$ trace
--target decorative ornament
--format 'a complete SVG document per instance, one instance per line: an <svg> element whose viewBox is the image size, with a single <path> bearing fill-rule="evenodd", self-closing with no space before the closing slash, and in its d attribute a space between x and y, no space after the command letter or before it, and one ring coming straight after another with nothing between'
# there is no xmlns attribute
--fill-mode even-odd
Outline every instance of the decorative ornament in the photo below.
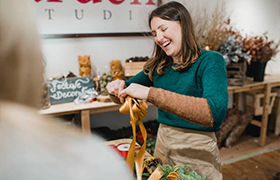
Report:
<svg viewBox="0 0 280 180"><path fill-rule="evenodd" d="M87 76L91 76L91 65L90 56L78 56L79 66L79 75L83 77Z"/></svg>
<svg viewBox="0 0 280 180"><path fill-rule="evenodd" d="M111 74L113 78L113 80L119 79L122 80L123 78L123 72L122 65L120 60L113 60L110 62L110 66Z"/></svg>
<svg viewBox="0 0 280 180"><path fill-rule="evenodd" d="M100 91L101 95L108 95L108 92L106 88L107 84L112 81L111 71L110 73L110 71L106 73L104 72L100 77L99 83L100 87Z"/></svg>

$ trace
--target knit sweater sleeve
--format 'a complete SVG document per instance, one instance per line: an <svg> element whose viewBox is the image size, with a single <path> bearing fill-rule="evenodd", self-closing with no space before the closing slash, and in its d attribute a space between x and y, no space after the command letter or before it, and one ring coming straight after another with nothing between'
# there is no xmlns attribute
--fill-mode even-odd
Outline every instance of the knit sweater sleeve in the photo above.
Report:
<svg viewBox="0 0 280 180"><path fill-rule="evenodd" d="M179 94L169 91L158 88L150 87L150 91L149 92L147 101L152 103L159 108L163 110L171 113L175 115L192 123L207 127L212 127L213 125L213 121L212 114L210 108L206 99L202 98L197 98L190 96L183 95Z"/></svg>

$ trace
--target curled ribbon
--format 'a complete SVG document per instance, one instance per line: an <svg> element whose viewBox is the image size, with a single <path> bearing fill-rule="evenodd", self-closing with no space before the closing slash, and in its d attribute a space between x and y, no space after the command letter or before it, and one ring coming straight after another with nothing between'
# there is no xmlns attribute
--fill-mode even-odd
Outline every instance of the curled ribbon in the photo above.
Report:
<svg viewBox="0 0 280 180"><path fill-rule="evenodd" d="M134 98L127 96L125 99L125 101L121 107L120 106L119 112L124 113L129 113L130 115L130 122L132 126L133 134L133 138L128 152L126 161L129 166L133 172L134 166L135 147L136 141L136 124L138 123L141 132L143 137L144 142L143 142L142 146L137 155L135 161L135 166L137 178L137 180L141 180L142 176L143 164L144 156L146 149L146 144L147 132L141 120L146 116L147 112L146 110L148 106L146 102L142 101L144 102L141 104Z"/></svg>
<svg viewBox="0 0 280 180"><path fill-rule="evenodd" d="M146 129L141 120L146 116L147 112L146 110L148 106L146 102L145 101L140 105L138 101L134 98L127 96L125 99L125 101L119 110L121 113L125 113L130 114L130 122L132 126L133 134L133 138L128 152L126 161L133 172L134 168L135 147L136 141L136 124L138 123L141 132L143 137L143 143L140 150L137 155L135 161L135 165L137 180L141 180L142 178L143 166L144 155L146 150L146 145L147 133ZM157 168L156 169L151 175L148 180L159 180L162 176L162 175L161 171Z"/></svg>

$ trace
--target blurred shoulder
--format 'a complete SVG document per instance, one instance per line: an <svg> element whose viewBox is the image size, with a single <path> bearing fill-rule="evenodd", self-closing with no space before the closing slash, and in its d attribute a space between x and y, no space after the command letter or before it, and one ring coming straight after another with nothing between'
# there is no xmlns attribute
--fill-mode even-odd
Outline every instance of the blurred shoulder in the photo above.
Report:
<svg viewBox="0 0 280 180"><path fill-rule="evenodd" d="M24 180L31 179L40 179L40 177L46 177L52 174L52 179L59 179L59 178L71 180L82 179L88 180L93 179L122 179L127 180L131 179L129 170L124 162L105 142L102 138L94 134L90 135L86 135L82 134L80 128L74 127L67 127L63 121L57 118L48 118L38 114L38 110L17 103L9 102L0 102L0 141L2 146L0 156L0 179L6 179L6 177L20 177ZM8 171L10 166L14 168L12 172ZM44 168L47 164L49 168ZM29 171L31 169L34 171Z"/></svg>

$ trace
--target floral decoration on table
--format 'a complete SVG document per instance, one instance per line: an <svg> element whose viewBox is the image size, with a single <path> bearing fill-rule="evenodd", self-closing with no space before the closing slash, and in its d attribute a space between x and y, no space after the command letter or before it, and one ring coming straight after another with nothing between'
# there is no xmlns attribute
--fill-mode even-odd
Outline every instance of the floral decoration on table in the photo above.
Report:
<svg viewBox="0 0 280 180"><path fill-rule="evenodd" d="M243 47L245 50L245 51L247 54L252 56L252 61L266 62L270 60L274 56L278 53L278 49L280 42L276 43L272 40L273 41L269 41L267 35L266 37L267 32L262 35L264 36L258 36L248 37L244 38L243 43Z"/></svg>
<svg viewBox="0 0 280 180"><path fill-rule="evenodd" d="M214 11L209 11L209 7L204 3L197 7L199 11L194 8L191 13L193 18L196 39L200 47L207 50L217 51L223 55L227 68L230 66L230 73L228 73L228 84L233 86L242 85L245 81L245 77L253 77L253 81L263 81L264 79L266 64L274 56L278 53L278 49L280 42L276 43L267 39L266 33L260 36L259 35L253 36L241 35L240 31L235 31L233 27L230 23L231 22L230 18L225 11L225 1L218 1Z"/></svg>
<svg viewBox="0 0 280 180"><path fill-rule="evenodd" d="M193 171L190 171L190 170L187 165L178 165L173 167L167 164L162 164L162 161L158 158L148 158L150 159L146 159L143 164L144 168L144 170L142 174L142 178L143 180L147 180L154 171L158 168L162 175L163 176L159 179L162 180L205 180L206 178L205 173L201 174L203 175L198 175L197 172Z"/></svg>
<svg viewBox="0 0 280 180"><path fill-rule="evenodd" d="M251 55L249 55L245 52L243 50L243 39L239 32L230 30L229 32L228 30L229 35L226 41L219 47L218 52L220 52L223 56L227 65L231 63L237 63L242 60L247 60L245 61L250 62L251 59Z"/></svg>
<svg viewBox="0 0 280 180"><path fill-rule="evenodd" d="M204 172L202 175L198 175L195 171L190 171L187 165L180 165L172 167L172 166L166 164L164 165L158 165L159 169L164 173L163 177L160 179L165 180L176 180L174 179L181 180L205 180L206 178L206 176Z"/></svg>
<svg viewBox="0 0 280 180"><path fill-rule="evenodd" d="M247 37L243 39L243 46L244 52L245 52L252 57L252 60L247 64L247 68L246 75L254 78L254 81L262 81L264 80L265 70L267 62L271 60L273 56L277 54L279 50L278 51L279 44L280 42L276 43L273 41L269 41L267 35L266 37L266 33L265 33L261 36L257 36Z"/></svg>
<svg viewBox="0 0 280 180"><path fill-rule="evenodd" d="M195 8L191 12L193 20L195 33L197 41L201 48L220 52L224 55L227 64L230 62L237 62L238 57L244 58L249 64L251 59L254 63L254 61L267 62L274 56L278 53L278 49L280 42L276 43L273 41L269 41L267 36L267 32L260 36L259 35L242 37L240 31L234 31L233 27L230 23L230 17L226 13L225 9L226 9L224 0L217 3L214 11L209 11L209 7L207 7L207 4L202 4L198 7L201 11L197 11Z"/></svg>
<svg viewBox="0 0 280 180"><path fill-rule="evenodd" d="M143 165L143 169L142 178L143 180L148 179L153 172L154 170L155 172L155 170L160 163L162 166L162 162L160 158L156 158L152 157L153 158L146 159L144 160Z"/></svg>

